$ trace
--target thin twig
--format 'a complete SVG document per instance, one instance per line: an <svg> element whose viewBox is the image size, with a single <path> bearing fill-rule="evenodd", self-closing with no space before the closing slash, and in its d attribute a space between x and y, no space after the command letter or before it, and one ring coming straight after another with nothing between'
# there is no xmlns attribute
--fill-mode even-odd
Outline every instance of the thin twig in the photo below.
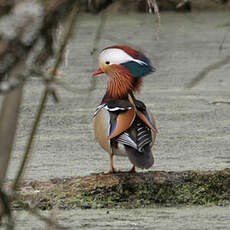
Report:
<svg viewBox="0 0 230 230"><path fill-rule="evenodd" d="M111 16L112 13L116 12L118 8L120 3L119 1L116 1L111 4L105 9L101 12L100 18L100 22L97 28L93 44L93 48L92 49L91 54L93 57L93 61L96 60L95 56L98 51L99 42L101 39L102 34L103 34L106 23L108 16ZM96 80L95 78L91 78L90 82L90 86L89 91L91 91L95 89L96 87Z"/></svg>
<svg viewBox="0 0 230 230"><path fill-rule="evenodd" d="M149 13L152 13L152 8L153 8L155 13L157 16L158 20L157 35L157 40L161 39L160 38L160 33L161 23L161 19L159 11L159 8L156 0L147 0L147 2L149 9Z"/></svg>
<svg viewBox="0 0 230 230"><path fill-rule="evenodd" d="M189 3L189 0L182 0L176 5L176 9L178 9L184 6L184 5Z"/></svg>
<svg viewBox="0 0 230 230"><path fill-rule="evenodd" d="M25 166L28 159L29 153L30 153L33 142L38 126L48 98L49 94L52 93L52 92L48 86L47 86L42 96L41 102L37 113L35 122L34 122L30 136L23 157L19 170L13 184L12 189L15 190L22 175L24 171ZM57 69L61 62L62 58L63 52L67 44L69 37L70 39L71 32L75 24L78 13L79 12L78 7L75 7L72 12L70 16L70 22L69 27L63 41L58 54L56 60L53 70L52 69L50 80L54 79L55 78Z"/></svg>
<svg viewBox="0 0 230 230"><path fill-rule="evenodd" d="M106 9L102 11L100 17L100 22L97 28L97 29L94 40L93 44L93 48L91 52L91 54L93 57L93 61L95 60L95 56L98 50L99 41L100 41L102 33L103 33L105 25L105 23L107 20L107 15L109 14L106 14ZM96 80L95 78L91 78L90 81L90 87L92 90L96 88Z"/></svg>
<svg viewBox="0 0 230 230"><path fill-rule="evenodd" d="M61 230L65 230L70 228L68 227L66 227L54 221L54 219L51 215L52 218L49 218L45 216L40 214L38 210L39 209L29 207L24 211L30 212L28 213L36 217L45 222L48 226L52 225L56 228ZM9 206L9 200L18 200L19 198L18 194L16 193L14 193L10 199L4 194L0 188L0 199L5 199L2 201L6 204L3 205L8 209L4 212L8 215L8 218L11 218L11 210ZM10 225L8 226L14 226L14 224L13 220L10 219ZM8 230L12 230L12 227L11 229Z"/></svg>
<svg viewBox="0 0 230 230"><path fill-rule="evenodd" d="M32 146L36 131L40 121L41 117L42 114L45 108L45 103L46 105L47 98L49 94L49 90L46 89L42 97L40 105L37 113L35 122L34 122L26 148L25 153L24 153L22 162L21 162L19 170L14 181L12 189L13 191L17 188L18 182L19 182L22 175L24 171L25 166L28 159L29 154Z"/></svg>
<svg viewBox="0 0 230 230"><path fill-rule="evenodd" d="M220 68L225 65L230 63L230 56L225 57L223 60L222 60L210 65L205 68L193 79L187 84L184 86L187 88L193 88L195 86L201 81L212 71Z"/></svg>
<svg viewBox="0 0 230 230"><path fill-rule="evenodd" d="M93 48L91 52L91 55L94 55L98 50L99 41L101 40L101 37L105 27L108 16L112 16L110 15L117 11L118 8L120 3L119 1L116 1L111 4L105 9L101 12L100 17L100 22L97 28L97 29L94 40L93 44Z"/></svg>
<svg viewBox="0 0 230 230"><path fill-rule="evenodd" d="M101 36L104 30L106 19L107 21L107 17L106 10L105 10L101 12L100 17L100 22L97 28L97 29L94 40L93 44L93 48L91 52L91 55L94 55L98 50L98 45L101 38Z"/></svg>
<svg viewBox="0 0 230 230"><path fill-rule="evenodd" d="M158 23L160 27L161 21L161 16L160 18L159 8L157 3L156 0L147 0L147 1L149 8L149 12L152 13L152 8L153 8L155 13L157 14L158 22Z"/></svg>
<svg viewBox="0 0 230 230"><path fill-rule="evenodd" d="M53 208L50 214L50 219L49 217L50 220L48 224L47 222L46 230L52 230L52 226L53 228L55 221L56 223L55 218L56 220L57 207L56 207L54 208Z"/></svg>
<svg viewBox="0 0 230 230"><path fill-rule="evenodd" d="M230 101L214 101L209 104L212 104L216 105L221 104L225 104L230 105Z"/></svg>
<svg viewBox="0 0 230 230"><path fill-rule="evenodd" d="M13 230L14 228L14 221L13 221L11 213L10 204L8 197L5 193L6 192L2 191L2 187L0 185L0 210L2 207L2 213L1 213L0 213L1 217L0 215L0 223L1 225L1 220L3 216L4 215L7 216L8 220L6 226L7 226L7 230ZM3 215L1 215L2 214L3 214Z"/></svg>
<svg viewBox="0 0 230 230"><path fill-rule="evenodd" d="M219 46L219 51L221 52L223 48L223 46L227 37L227 35L230 31L230 29L228 29L225 34L221 43Z"/></svg>
<svg viewBox="0 0 230 230"><path fill-rule="evenodd" d="M31 214L43 221L49 225L52 223L53 226L58 229L63 230L69 229L69 227L66 227L61 225L56 222L52 221L51 219L46 217L42 215L35 209L27 209L29 210L25 210L27 211Z"/></svg>
<svg viewBox="0 0 230 230"><path fill-rule="evenodd" d="M76 6L73 10L70 16L70 24L66 34L64 38L63 43L62 43L58 54L56 60L54 67L51 73L51 81L56 75L57 69L61 62L63 57L63 54L67 45L69 39L73 30L74 26L76 22L76 18L79 12L79 8Z"/></svg>
<svg viewBox="0 0 230 230"><path fill-rule="evenodd" d="M75 94L86 94L92 91L92 88L91 87L83 89L75 88L70 85L69 84L65 82L60 80L61 79L56 79L55 78L54 83L59 86L63 89L69 92L71 92Z"/></svg>

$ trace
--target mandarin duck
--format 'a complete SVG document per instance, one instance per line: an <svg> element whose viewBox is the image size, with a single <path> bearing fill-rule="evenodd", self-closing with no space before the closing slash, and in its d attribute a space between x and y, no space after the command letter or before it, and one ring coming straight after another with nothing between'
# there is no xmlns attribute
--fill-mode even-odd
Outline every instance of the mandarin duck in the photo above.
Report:
<svg viewBox="0 0 230 230"><path fill-rule="evenodd" d="M143 54L128 46L120 46L116 45L105 48L99 55L99 66L100 68L93 73L93 76L104 73L108 75L106 92L100 104L97 108L94 114L94 131L96 139L104 150L108 152L110 157L110 168L106 173L114 173L119 171L114 166L113 159L114 155L127 156L133 165L132 169L128 172L135 172L136 167L143 169L147 169L151 167L155 161L151 150L155 141L157 130L155 121L151 113L143 102L135 98L134 93L140 90L143 80L142 78L155 70L152 66L149 59Z"/></svg>

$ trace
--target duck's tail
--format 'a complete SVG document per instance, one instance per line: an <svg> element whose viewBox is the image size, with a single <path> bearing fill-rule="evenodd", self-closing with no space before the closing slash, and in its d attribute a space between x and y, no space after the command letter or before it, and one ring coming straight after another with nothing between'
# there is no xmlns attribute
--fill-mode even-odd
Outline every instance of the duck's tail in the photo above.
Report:
<svg viewBox="0 0 230 230"><path fill-rule="evenodd" d="M131 147L127 146L126 145L126 149L129 159L133 165L134 165L139 168L143 169L147 169L151 167L154 163L154 158L151 149L150 145L145 145L147 146L144 146L142 151L141 152Z"/></svg>

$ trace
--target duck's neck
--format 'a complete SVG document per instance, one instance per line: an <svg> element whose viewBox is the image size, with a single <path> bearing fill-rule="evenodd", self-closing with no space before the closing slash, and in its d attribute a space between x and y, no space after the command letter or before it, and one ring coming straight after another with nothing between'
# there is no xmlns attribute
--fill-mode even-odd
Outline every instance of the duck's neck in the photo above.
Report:
<svg viewBox="0 0 230 230"><path fill-rule="evenodd" d="M107 89L107 90L111 96L111 97L116 98L120 98L127 94L128 94L128 92L133 90L133 77L128 75L121 75L117 73L114 74L108 78Z"/></svg>
<svg viewBox="0 0 230 230"><path fill-rule="evenodd" d="M102 103L104 103L110 100L122 99L126 99L128 94L134 90L134 84L133 86L134 81L132 76L130 74L122 73L118 71L114 72L112 72L108 74L107 90L102 100Z"/></svg>
<svg viewBox="0 0 230 230"><path fill-rule="evenodd" d="M142 78L134 78L130 71L126 70L123 66L117 66L116 68L112 68L108 73L107 71L108 77L107 86L107 90L102 100L102 104L110 100L122 99L126 99L128 98L128 94L133 94L133 92L138 91L139 91L142 84Z"/></svg>
<svg viewBox="0 0 230 230"><path fill-rule="evenodd" d="M128 97L128 93L123 95L119 97L115 97L111 96L111 95L108 90L107 90L104 96L103 97L102 102L101 100L101 104L103 104L109 101L119 99L127 99ZM131 93L133 92L131 91L130 91Z"/></svg>

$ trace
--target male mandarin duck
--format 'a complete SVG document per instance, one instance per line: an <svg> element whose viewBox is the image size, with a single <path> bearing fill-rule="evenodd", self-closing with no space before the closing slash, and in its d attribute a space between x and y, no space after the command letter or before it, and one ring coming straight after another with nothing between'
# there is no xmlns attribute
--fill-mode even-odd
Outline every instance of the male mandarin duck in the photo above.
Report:
<svg viewBox="0 0 230 230"><path fill-rule="evenodd" d="M151 73L155 70L152 66L149 59L143 54L128 46L123 46L118 45L105 48L99 55L99 66L101 67L92 74L96 75L104 73L108 75L107 86L107 90L99 106L98 106L94 115L94 130L96 139L105 151L106 150L110 156L110 168L106 173L114 173L119 171L114 167L113 158L114 155L119 155L128 157L133 166L130 172L135 172L136 167L143 169L147 169L151 167L155 161L151 150L156 138L157 130L155 121L151 113L143 102L135 98L134 93L140 90L142 83L143 77Z"/></svg>

